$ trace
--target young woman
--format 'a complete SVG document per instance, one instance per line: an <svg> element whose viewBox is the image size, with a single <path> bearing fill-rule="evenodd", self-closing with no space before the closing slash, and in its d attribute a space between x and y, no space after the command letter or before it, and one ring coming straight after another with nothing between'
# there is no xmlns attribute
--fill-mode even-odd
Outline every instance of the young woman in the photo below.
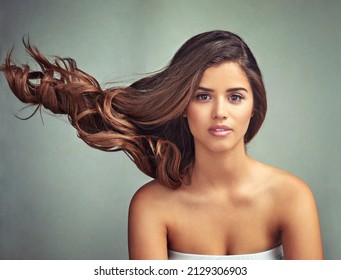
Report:
<svg viewBox="0 0 341 280"><path fill-rule="evenodd" d="M295 176L256 161L247 155L246 146L258 132L265 117L267 105L262 76L255 59L247 45L238 35L225 31L212 31L200 34L190 39L181 47L167 66L157 73L137 81L127 87L102 89L94 78L78 69L74 60L58 58L52 63L28 43L24 42L29 53L40 65L42 71L31 71L28 65L19 67L11 63L11 52L7 57L2 69L13 92L22 102L40 105L57 114L66 114L82 139L92 147L107 151L124 150L141 171L155 179L137 191L131 202L129 214L129 253L131 259L299 259L322 259L323 255L317 210L312 193L307 185Z"/></svg>

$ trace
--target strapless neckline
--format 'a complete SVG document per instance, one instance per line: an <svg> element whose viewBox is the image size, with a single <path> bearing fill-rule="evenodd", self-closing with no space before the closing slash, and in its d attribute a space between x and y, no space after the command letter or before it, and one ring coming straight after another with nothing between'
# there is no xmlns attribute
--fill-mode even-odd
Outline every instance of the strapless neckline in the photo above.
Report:
<svg viewBox="0 0 341 280"><path fill-rule="evenodd" d="M282 244L276 247L269 250L257 253L248 254L230 255L212 255L194 254L186 253L170 250L168 250L168 259L171 260L220 260L218 259L225 260L278 260L283 259L283 251Z"/></svg>

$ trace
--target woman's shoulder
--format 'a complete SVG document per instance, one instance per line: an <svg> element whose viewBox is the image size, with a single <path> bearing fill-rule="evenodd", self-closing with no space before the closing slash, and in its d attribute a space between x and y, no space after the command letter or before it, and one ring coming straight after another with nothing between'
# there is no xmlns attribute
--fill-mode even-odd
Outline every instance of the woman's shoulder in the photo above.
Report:
<svg viewBox="0 0 341 280"><path fill-rule="evenodd" d="M272 191L274 200L271 210L271 214L275 219L275 223L279 229L286 259L323 259L323 253L317 206L315 200L313 193L309 185L300 178L288 172L272 167L266 167L269 173L269 187Z"/></svg>
<svg viewBox="0 0 341 280"><path fill-rule="evenodd" d="M164 195L170 193L174 190L163 185L158 181L156 180L152 180L147 183L141 186L135 193L132 199L136 198L136 199L141 197L144 199L155 199L159 198L160 199L165 199Z"/></svg>
<svg viewBox="0 0 341 280"><path fill-rule="evenodd" d="M268 189L272 193L276 203L278 203L278 206L284 206L292 209L299 208L302 203L315 203L312 190L308 184L303 180L297 176L293 174L278 168L260 163L260 167L263 171L264 176L263 180Z"/></svg>
<svg viewBox="0 0 341 280"><path fill-rule="evenodd" d="M137 190L131 200L130 207L131 208L133 207L142 210L146 210L150 209L152 211L158 211L166 207L167 203L168 205L169 198L173 190L164 186L156 180L152 180L141 187Z"/></svg>
<svg viewBox="0 0 341 280"><path fill-rule="evenodd" d="M292 192L306 191L310 189L307 183L303 180L297 176L287 171L271 166L263 164L265 170L267 170L268 174L269 183L273 185L273 187L278 188L279 191Z"/></svg>
<svg viewBox="0 0 341 280"><path fill-rule="evenodd" d="M129 254L131 259L167 259L167 227L169 216L167 209L168 201L166 194L167 194L168 189L156 181L151 181L137 190L131 201L129 209L128 228Z"/></svg>

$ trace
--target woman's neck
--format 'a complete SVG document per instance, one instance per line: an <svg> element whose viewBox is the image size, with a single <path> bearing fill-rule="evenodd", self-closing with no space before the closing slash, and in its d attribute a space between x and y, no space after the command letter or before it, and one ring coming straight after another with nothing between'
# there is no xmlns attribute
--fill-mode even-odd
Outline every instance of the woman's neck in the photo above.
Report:
<svg viewBox="0 0 341 280"><path fill-rule="evenodd" d="M226 188L226 186L233 187L238 187L246 180L250 171L250 166L253 161L246 153L244 146L243 149L232 150L224 153L207 153L196 151L195 160L193 167L191 179L191 185L198 187L220 188L221 187Z"/></svg>

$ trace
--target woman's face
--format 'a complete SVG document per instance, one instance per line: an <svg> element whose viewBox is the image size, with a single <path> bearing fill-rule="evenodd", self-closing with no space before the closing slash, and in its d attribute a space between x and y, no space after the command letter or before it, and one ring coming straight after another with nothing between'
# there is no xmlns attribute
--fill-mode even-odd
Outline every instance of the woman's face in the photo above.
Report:
<svg viewBox="0 0 341 280"><path fill-rule="evenodd" d="M227 62L206 69L199 84L199 87L192 97L186 110L186 114L190 130L193 136L196 150L201 149L214 152L222 152L231 150L237 147L242 147L244 150L244 137L249 125L253 110L253 93L247 77L245 73L237 63Z"/></svg>

